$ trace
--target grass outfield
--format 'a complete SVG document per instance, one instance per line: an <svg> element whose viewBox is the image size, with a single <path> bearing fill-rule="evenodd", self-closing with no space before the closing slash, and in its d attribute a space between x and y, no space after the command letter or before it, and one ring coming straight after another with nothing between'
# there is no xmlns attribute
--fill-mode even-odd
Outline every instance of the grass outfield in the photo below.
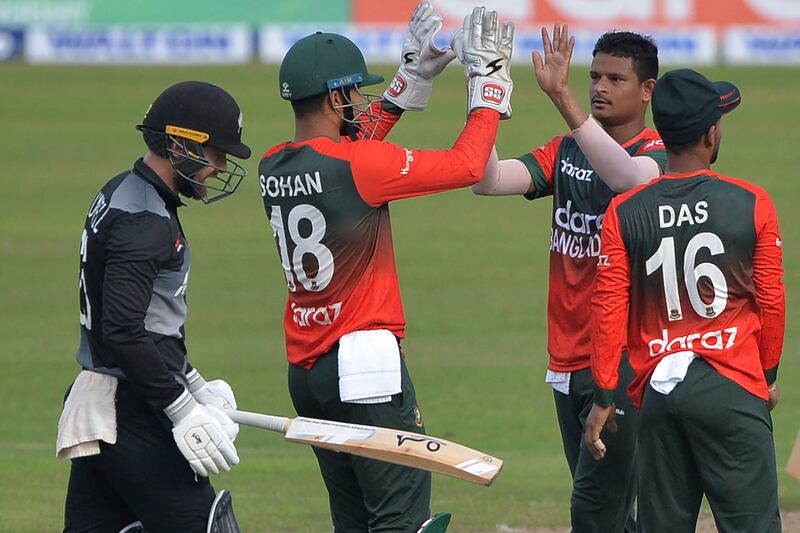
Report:
<svg viewBox="0 0 800 533"><path fill-rule="evenodd" d="M0 215L2 263L0 322L2 382L0 389L0 532L40 532L60 530L69 466L54 458L54 439L63 393L78 371L73 355L78 342L77 271L79 237L87 207L100 186L144 151L139 134L134 129L151 100L168 84L185 79L205 79L222 85L236 96L245 112L245 139L258 153L292 135L291 107L277 97L277 68L258 65L227 68L132 68L34 67L14 64L0 66L0 136L4 198ZM501 523L513 527L568 524L569 476L563 456L549 388L543 381L546 361L545 345L549 202L478 198L466 190L398 202L392 206L397 261L409 325L405 347L429 433L490 452L506 460L504 471L494 486L486 488L436 476L432 510L453 512L453 532L486 531ZM251 173L235 196L212 206L194 204L181 213L194 252L188 330L191 360L208 377L224 377L234 386L241 408L293 415L288 395L281 323L286 290L257 187L257 157L246 166ZM718 70L709 70L710 77L733 80L741 87L745 103L724 121L725 137L717 170L764 185L776 202L783 231L788 307L787 337L780 377L782 401L774 415L782 508L800 509L800 487L782 473L800 421L799 305L800 273L800 185L797 166L800 70L795 69ZM232 490L243 530L257 532L330 531L327 498L313 455L307 447L283 442L281 436L243 427L237 443L242 464L214 480L216 487ZM498 144L501 157L517 156L566 130L559 116L536 86L531 69L515 66L514 120L502 123ZM437 82L429 111L407 115L392 133L390 140L413 147L446 148L454 139L464 120L464 90L459 69L452 68ZM583 95L587 77L582 67L572 74ZM387 78L394 69L380 68Z"/></svg>

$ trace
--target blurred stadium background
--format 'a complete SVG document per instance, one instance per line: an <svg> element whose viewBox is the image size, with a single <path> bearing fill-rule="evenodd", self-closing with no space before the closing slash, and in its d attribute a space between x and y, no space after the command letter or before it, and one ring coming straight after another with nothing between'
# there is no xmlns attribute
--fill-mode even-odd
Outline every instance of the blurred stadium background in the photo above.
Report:
<svg viewBox="0 0 800 533"><path fill-rule="evenodd" d="M0 397L0 532L60 531L68 465L54 459L55 430L64 391L78 371L73 356L78 339L76 289L78 240L85 213L98 187L144 152L135 126L154 97L169 84L190 78L218 83L236 96L245 113L244 139L259 153L293 134L290 107L278 97L277 64L294 40L317 29L342 32L357 41L376 70L389 79L397 66L405 25L416 1L338 0L189 0L120 2L112 0L0 0L0 148L5 199L0 214L0 329L3 376ZM392 209L399 270L409 324L405 347L429 432L502 456L507 464L497 483L489 489L436 477L432 510L454 512L453 532L485 532L568 524L569 481L548 386L543 383L545 364L545 312L549 203L514 199L486 199L461 191L399 202ZM800 192L795 153L800 143L800 3L796 0L499 0L486 3L516 22L514 119L503 124L497 142L501 158L519 155L564 132L563 122L536 85L528 57L539 44L539 25L566 20L579 38L572 81L579 94L586 94L591 46L603 30L626 28L655 35L664 67L693 65L715 79L729 79L741 86L745 104L724 122L725 138L717 170L762 184L775 198L783 231L788 304L787 341L779 380L783 401L774 414L782 509L800 509L800 487L782 473L800 421L800 377L798 321ZM191 205L182 215L195 255L190 293L189 346L192 362L209 377L224 377L234 385L241 407L291 416L281 326L285 289L257 189L257 156L245 165L251 173L235 196L213 206ZM311 450L245 427L237 442L243 464L214 480L216 488L230 488L245 532L329 531L327 500ZM445 148L454 140L464 117L462 72L454 66L437 81L429 110L405 116L389 139L412 147ZM447 20L442 42L474 4L472 0L440 0L434 3Z"/></svg>

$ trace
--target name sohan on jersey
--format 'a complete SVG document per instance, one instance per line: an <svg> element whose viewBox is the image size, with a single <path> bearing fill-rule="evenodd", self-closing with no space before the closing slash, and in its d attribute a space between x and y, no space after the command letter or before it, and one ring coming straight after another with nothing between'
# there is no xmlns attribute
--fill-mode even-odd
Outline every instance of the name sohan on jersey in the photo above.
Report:
<svg viewBox="0 0 800 533"><path fill-rule="evenodd" d="M298 174L293 176L260 176L260 185L262 197L287 197L306 196L314 194L319 194L323 192L321 176L319 171L314 171L313 174L307 172L302 175Z"/></svg>

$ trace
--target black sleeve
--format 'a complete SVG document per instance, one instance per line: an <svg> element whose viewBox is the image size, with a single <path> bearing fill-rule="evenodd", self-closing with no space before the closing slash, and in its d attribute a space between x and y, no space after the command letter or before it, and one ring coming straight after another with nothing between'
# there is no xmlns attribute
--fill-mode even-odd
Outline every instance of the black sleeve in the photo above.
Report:
<svg viewBox="0 0 800 533"><path fill-rule="evenodd" d="M153 284L161 265L170 257L172 237L168 220L150 213L140 213L123 217L114 223L105 245L106 259L102 300L103 304L102 327L105 344L113 353L118 364L136 390L147 403L158 410L170 405L185 389L170 373L151 336L145 329L145 318L153 290Z"/></svg>

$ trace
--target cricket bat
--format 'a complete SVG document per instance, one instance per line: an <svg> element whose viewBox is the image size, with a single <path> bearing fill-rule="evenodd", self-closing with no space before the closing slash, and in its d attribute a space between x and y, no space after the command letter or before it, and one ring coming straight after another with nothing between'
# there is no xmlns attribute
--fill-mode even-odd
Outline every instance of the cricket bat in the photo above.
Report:
<svg viewBox="0 0 800 533"><path fill-rule="evenodd" d="M793 447L786 469L787 474L800 484L800 434L799 432Z"/></svg>
<svg viewBox="0 0 800 533"><path fill-rule="evenodd" d="M490 485L499 474L504 463L501 459L450 441L406 431L302 417L291 418L241 411L226 411L236 423L286 434L285 439L289 441L375 459L434 472L486 486Z"/></svg>

